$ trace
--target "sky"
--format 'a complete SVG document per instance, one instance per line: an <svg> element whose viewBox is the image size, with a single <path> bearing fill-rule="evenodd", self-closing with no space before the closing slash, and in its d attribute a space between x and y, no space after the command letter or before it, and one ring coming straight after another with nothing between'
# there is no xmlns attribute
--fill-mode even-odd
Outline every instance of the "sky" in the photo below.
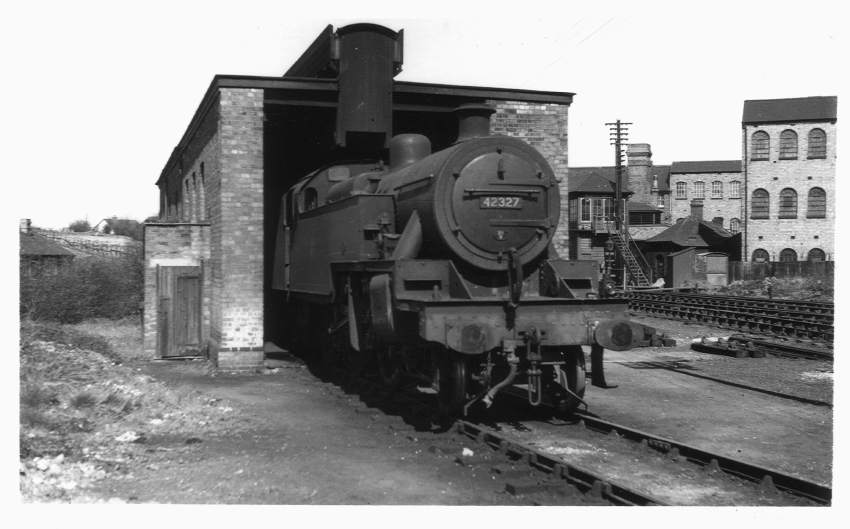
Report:
<svg viewBox="0 0 850 529"><path fill-rule="evenodd" d="M60 228L79 218L95 222L113 215L141 220L158 212L158 196L155 181L216 73L280 76L325 26L367 21L405 30L404 69L398 80L570 92L576 93L569 115L569 165L612 165L613 153L604 123L620 119L633 123L629 141L651 143L654 162L741 158L740 118L744 99L839 95L842 16L838 3L801 2L675 3L650 2L592 4L561 2L461 3L436 0L401 9L398 3L326 1L295 9L283 1L138 2L19 2L2 21L4 115L5 173L14 193L4 213L14 218L31 218L36 226Z"/></svg>

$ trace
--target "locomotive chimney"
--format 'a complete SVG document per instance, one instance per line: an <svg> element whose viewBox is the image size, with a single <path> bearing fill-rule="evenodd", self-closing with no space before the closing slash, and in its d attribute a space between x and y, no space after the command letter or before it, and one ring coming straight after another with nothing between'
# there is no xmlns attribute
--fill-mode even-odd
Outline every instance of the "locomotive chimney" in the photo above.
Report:
<svg viewBox="0 0 850 529"><path fill-rule="evenodd" d="M455 109L459 125L457 141L463 141L468 139L477 137L488 136L490 132L490 117L496 110L489 105L483 104L465 104Z"/></svg>
<svg viewBox="0 0 850 529"><path fill-rule="evenodd" d="M390 140L389 149L389 160L390 170L395 170L412 164L426 157L431 154L431 145L430 141L426 136L419 134L400 134L395 136Z"/></svg>

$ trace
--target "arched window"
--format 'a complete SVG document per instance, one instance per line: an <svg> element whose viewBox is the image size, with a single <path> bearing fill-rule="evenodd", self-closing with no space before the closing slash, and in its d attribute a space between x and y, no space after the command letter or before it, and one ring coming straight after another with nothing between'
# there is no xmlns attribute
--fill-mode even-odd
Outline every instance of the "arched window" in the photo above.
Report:
<svg viewBox="0 0 850 529"><path fill-rule="evenodd" d="M705 194L705 185L703 181L694 182L694 194L693 198L698 199L703 199Z"/></svg>
<svg viewBox="0 0 850 529"><path fill-rule="evenodd" d="M759 188L753 191L752 195L751 214L752 219L769 219L769 193L764 189Z"/></svg>
<svg viewBox="0 0 850 529"><path fill-rule="evenodd" d="M787 248L780 251L779 262L797 262L797 253L793 249Z"/></svg>
<svg viewBox="0 0 850 529"><path fill-rule="evenodd" d="M683 199L687 198L687 182L676 182L676 199Z"/></svg>
<svg viewBox="0 0 850 529"><path fill-rule="evenodd" d="M740 220L737 218L733 218L731 219L730 220L730 226L729 231L734 234L736 234L740 232Z"/></svg>
<svg viewBox="0 0 850 529"><path fill-rule="evenodd" d="M810 189L808 195L807 214L807 218L826 218L826 192L821 188L815 187Z"/></svg>
<svg viewBox="0 0 850 529"><path fill-rule="evenodd" d="M767 251L763 249L756 249L752 255L752 262L759 263L769 262L770 257Z"/></svg>
<svg viewBox="0 0 850 529"><path fill-rule="evenodd" d="M822 129L816 128L810 131L808 137L808 151L807 158L811 159L824 158L826 157L826 134Z"/></svg>
<svg viewBox="0 0 850 529"><path fill-rule="evenodd" d="M808 256L807 260L810 262L821 262L825 261L826 257L824 251L818 248L813 248L808 252Z"/></svg>
<svg viewBox="0 0 850 529"><path fill-rule="evenodd" d="M769 135L763 131L758 131L752 134L751 149L751 160L769 160Z"/></svg>
<svg viewBox="0 0 850 529"><path fill-rule="evenodd" d="M779 159L797 159L798 147L797 134L793 130L787 129L780 134L780 152Z"/></svg>
<svg viewBox="0 0 850 529"><path fill-rule="evenodd" d="M318 205L318 194L316 188L309 187L305 189L303 196L303 211L309 211L316 208Z"/></svg>
<svg viewBox="0 0 850 529"><path fill-rule="evenodd" d="M182 221L190 221L191 217L191 213L192 207L189 183L189 176L182 182L184 183L183 196L183 206L181 218Z"/></svg>
<svg viewBox="0 0 850 529"><path fill-rule="evenodd" d="M741 198L741 181L731 181L730 184L730 198L734 198L736 199Z"/></svg>
<svg viewBox="0 0 850 529"><path fill-rule="evenodd" d="M711 190L712 198L723 198L723 181L713 181Z"/></svg>
<svg viewBox="0 0 850 529"><path fill-rule="evenodd" d="M199 195L199 220L206 220L209 218L209 214L205 196L206 195L205 182L205 163L201 161L200 166Z"/></svg>
<svg viewBox="0 0 850 529"><path fill-rule="evenodd" d="M790 219L797 218L797 194L795 190L790 188L785 188L780 192L779 203L779 218L784 219Z"/></svg>

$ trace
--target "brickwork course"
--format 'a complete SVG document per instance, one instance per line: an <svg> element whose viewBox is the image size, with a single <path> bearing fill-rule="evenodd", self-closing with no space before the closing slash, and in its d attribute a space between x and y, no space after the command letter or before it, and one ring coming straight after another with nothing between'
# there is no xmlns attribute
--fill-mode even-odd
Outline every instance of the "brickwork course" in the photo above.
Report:
<svg viewBox="0 0 850 529"><path fill-rule="evenodd" d="M755 250L765 250L771 261L780 261L784 249L793 250L797 260L807 260L812 250L824 252L826 260L834 260L835 186L835 173L837 133L837 97L815 97L786 100L759 100L746 102L742 122L742 138L748 203L744 259L751 260ZM753 192L765 190L769 196L767 218L753 218ZM812 189L825 191L825 213L822 218L813 218L815 208L811 208L809 196ZM815 129L825 134L825 153L810 151L810 133ZM792 212L791 203L780 211L780 194L786 189L792 189L796 195L796 211ZM781 151L781 138L784 132L792 138L796 135L796 153L788 149L784 155ZM764 149L753 149L755 133L767 134L766 157Z"/></svg>
<svg viewBox="0 0 850 529"><path fill-rule="evenodd" d="M524 140L539 151L551 166L558 181L561 197L559 224L553 241L556 251L565 259L569 254L568 205L567 196L568 174L567 133L568 106L556 104L536 104L512 101L487 101L498 110L491 118L491 133L515 137Z"/></svg>

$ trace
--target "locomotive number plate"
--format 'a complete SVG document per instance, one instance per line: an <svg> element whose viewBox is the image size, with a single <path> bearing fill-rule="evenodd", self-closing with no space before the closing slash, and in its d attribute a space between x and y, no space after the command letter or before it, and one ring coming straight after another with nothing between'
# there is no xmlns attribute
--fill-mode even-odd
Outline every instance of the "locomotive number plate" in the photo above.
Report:
<svg viewBox="0 0 850 529"><path fill-rule="evenodd" d="M480 209L518 209L522 208L522 200L520 197L508 196L488 196L480 198Z"/></svg>

